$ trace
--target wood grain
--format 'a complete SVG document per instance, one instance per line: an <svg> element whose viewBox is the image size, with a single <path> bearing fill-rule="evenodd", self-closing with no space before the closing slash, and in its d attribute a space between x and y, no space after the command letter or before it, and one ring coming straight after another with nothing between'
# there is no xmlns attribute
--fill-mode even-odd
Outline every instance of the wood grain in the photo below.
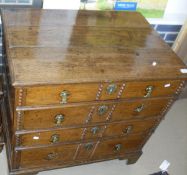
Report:
<svg viewBox="0 0 187 175"><path fill-rule="evenodd" d="M181 73L180 68L187 68L182 61L174 54L153 29L149 26L147 22L139 13L105 11L107 12L85 11L69 11L29 10L26 12L22 10L6 10L2 13L3 19L4 30L6 37L6 47L9 63L10 70L12 77L12 84L15 86L28 85L64 84L68 83L97 82L103 82L135 80L138 78L143 80L160 79L174 79L178 78L185 79L187 78L186 74ZM151 65L154 61L158 64L155 66ZM53 19L51 23L49 19Z"/></svg>
<svg viewBox="0 0 187 175"><path fill-rule="evenodd" d="M43 132L39 132L35 133L27 134L20 136L21 138L21 145L19 146L33 146L45 144L55 144L52 141L52 136L54 135L58 135L59 139L60 140L55 143L67 142L74 141L79 141L81 138L83 130L82 128L78 128L74 129L68 129L53 131ZM36 138L38 139L35 139Z"/></svg>
<svg viewBox="0 0 187 175"><path fill-rule="evenodd" d="M128 121L117 123L119 124L111 124L107 125L106 129L103 135L103 137L112 136L124 136L130 134L135 134L143 132L149 132L149 130L153 128L155 125L157 121L157 119L150 119L152 120L148 119L150 120L145 120L133 122L126 122ZM132 127L131 128L128 132L127 134L127 129L128 127Z"/></svg>
<svg viewBox="0 0 187 175"><path fill-rule="evenodd" d="M69 84L49 86L28 87L23 89L23 91L26 91L25 97L22 100L21 106L30 106L47 105L51 104L53 105L57 104L61 104L62 98L60 95L62 91L68 91L70 95L69 95L67 99L67 103L86 102L92 101L96 100L99 88L100 83L91 83L87 84L87 83L82 84L78 83L80 84ZM131 98L144 97L146 94L146 90L147 86L153 86L153 91L150 96L151 97L155 97L170 96L174 95L179 86L182 82L183 81L177 80L164 80L166 81L162 81L128 82L121 82L103 83L103 88L100 94L100 98L97 100L106 100L120 98ZM108 94L107 89L107 87L111 84L116 84L117 88L115 92L111 94ZM124 84L123 90L124 91L120 92L122 84ZM17 99L19 99L19 92L16 94L17 95ZM19 102L18 100L16 106L20 106ZM15 90L19 91L19 89L19 88ZM121 93L121 95L118 94Z"/></svg>
<svg viewBox="0 0 187 175"><path fill-rule="evenodd" d="M88 104L83 106L67 107L52 109L47 109L41 110L43 109L37 110L39 109L32 110L22 111L23 113L22 130L46 129L49 128L68 127L84 125L87 123L87 119L89 124L99 123L105 123L108 116L112 109L112 105L117 105L111 117L111 121L115 121L131 119L142 119L148 117L160 115L163 110L168 102L172 98L159 98L157 99L136 99L132 100L111 102L109 103L105 102L98 104ZM63 122L57 127L55 123L55 117L59 114L64 116ZM100 106L107 106L108 109L105 114L99 115L98 111ZM136 108L144 104L144 109L140 112L135 112ZM90 120L88 120L89 116L89 112L91 111L92 107L94 107Z"/></svg>
<svg viewBox="0 0 187 175"><path fill-rule="evenodd" d="M58 147L46 148L42 150L41 149L25 150L21 152L21 158L20 167L27 167L27 168L31 167L35 167L48 166L60 164L69 162L73 161L73 157L75 153L77 147L76 143L75 145L69 145L61 147ZM53 158L55 159L51 159L51 161L48 157L49 154L54 154L57 156Z"/></svg>
<svg viewBox="0 0 187 175"><path fill-rule="evenodd" d="M99 143L92 158L93 159L98 159L102 157L111 157L116 156L125 155L126 152L136 150L140 145L142 141L143 137L142 135L137 135L127 138L121 138L110 140L103 141ZM116 151L115 146L117 145L119 144L121 145L121 149L118 151Z"/></svg>
<svg viewBox="0 0 187 175"><path fill-rule="evenodd" d="M153 86L153 90L151 94L151 97L160 96L170 96L175 93L178 88L182 82L183 81L177 80L174 81L170 80L166 80L164 81L154 81L140 82L136 82L126 83L125 89L124 90L121 96L122 98L139 97L144 97L146 94L146 87L151 86Z"/></svg>
<svg viewBox="0 0 187 175"><path fill-rule="evenodd" d="M94 101L96 98L97 93L99 88L99 84L88 84L88 86L85 86L85 84L79 84L75 85L71 84L70 85L66 84L67 85L54 86L42 87L44 86L38 87L31 87L26 89L27 93L25 105L27 106L31 105L48 104L57 104L61 103L62 99L62 98L60 95L61 92L65 91L65 90L69 92L70 94L67 99L67 103L71 102L88 101Z"/></svg>
<svg viewBox="0 0 187 175"><path fill-rule="evenodd" d="M81 161L85 160L86 161L90 160L91 156L91 155L93 152L96 146L96 143L98 142L89 142L87 143L85 143L81 144L80 149L79 147L78 153L76 157L76 160L81 160ZM92 144L93 146L89 149L86 148L86 145L88 144Z"/></svg>
<svg viewBox="0 0 187 175"><path fill-rule="evenodd" d="M123 102L116 105L116 108L113 113L111 119L111 121L123 120L128 119L142 119L147 117L152 116L160 115L164 109L166 105L169 101L169 99L152 99L150 100L136 100L136 102ZM136 109L142 106L143 104L143 108L142 111L138 112L137 113Z"/></svg>
<svg viewBox="0 0 187 175"><path fill-rule="evenodd" d="M57 164L62 164L63 162L67 165L70 164L74 156L76 149L78 145L74 144L73 145L71 144L72 145L55 146L55 147L40 149L22 150L21 153L21 164L20 162L21 167L28 167L26 168L33 167L38 167ZM98 159L102 157L108 157L124 155L130 151L136 150L140 145L142 141L143 137L142 135L137 135L127 138L115 139L102 141L96 149L96 151L92 159ZM76 158L76 160L85 160L89 161L89 157L93 149L89 149L89 150L85 149L85 144L83 144ZM50 160L46 157L51 153L56 153L57 156L54 159ZM119 152L115 150L115 145L118 145L116 144L121 144L122 146L121 150ZM93 141L93 148L95 143Z"/></svg>
<svg viewBox="0 0 187 175"><path fill-rule="evenodd" d="M97 25L101 27L105 26L110 27L139 27L145 28L149 27L148 23L143 17L140 13L133 12L133 16L131 12L126 12L106 11L104 13L99 11L90 11L64 10L49 10L27 9L27 11L26 11L22 9L10 9L8 10L4 10L3 15L6 21L7 26L60 26L58 25L67 26L93 26ZM141 20L141 23L138 21Z"/></svg>
<svg viewBox="0 0 187 175"><path fill-rule="evenodd" d="M154 119L150 119L142 121L132 121L134 122L123 121L119 123L112 123L104 125L95 126L83 128L70 128L45 131L38 132L32 133L28 133L20 135L20 145L16 145L19 146L27 146L48 145L54 145L57 143L68 143L79 142L89 140L93 140L98 139L100 138L105 139L105 137L123 136L127 136L133 134L140 134L148 132L156 125L158 119L152 118ZM55 134L56 135L60 138L59 139L56 143L52 142L52 138ZM127 127L128 127L131 126L131 128L128 133L126 131ZM94 133L92 129L96 127L97 127L97 131ZM105 128L106 125L106 130Z"/></svg>
<svg viewBox="0 0 187 175"><path fill-rule="evenodd" d="M88 106L70 107L65 108L61 109L42 110L38 110L26 111L24 113L23 129L28 129L26 130L32 129L36 129L49 128L56 127L55 117L60 114L64 116L64 120L63 120L62 124L60 124L61 127L65 126L69 126L80 125L85 123L88 115L91 109L91 107L89 104Z"/></svg>

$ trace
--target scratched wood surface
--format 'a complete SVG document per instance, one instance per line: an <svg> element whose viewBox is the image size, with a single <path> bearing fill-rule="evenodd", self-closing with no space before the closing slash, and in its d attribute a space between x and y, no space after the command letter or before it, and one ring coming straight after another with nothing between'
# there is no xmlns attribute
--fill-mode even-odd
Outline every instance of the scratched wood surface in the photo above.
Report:
<svg viewBox="0 0 187 175"><path fill-rule="evenodd" d="M108 11L104 12L88 11L75 11L31 10L27 10L16 9L12 10L4 10L2 14L3 20L4 30L6 34L6 48L9 62L12 84L17 86L26 85L62 84L67 83L94 82L105 82L127 80L146 79L164 79L187 78L187 74L181 73L181 69L186 67L183 63L171 50L151 27L148 23L139 13L133 12L120 12Z"/></svg>

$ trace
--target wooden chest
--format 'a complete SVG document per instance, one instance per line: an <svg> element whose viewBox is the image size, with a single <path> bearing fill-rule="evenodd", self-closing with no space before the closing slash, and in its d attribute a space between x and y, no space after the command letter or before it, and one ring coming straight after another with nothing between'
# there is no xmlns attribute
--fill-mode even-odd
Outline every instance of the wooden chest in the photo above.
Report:
<svg viewBox="0 0 187 175"><path fill-rule="evenodd" d="M77 165L112 159L127 159L128 164L135 163L142 154L142 148L179 94L187 78L187 69L183 63L150 26L146 20L140 14L135 12L93 11L79 11L29 10L14 9L2 11L4 39L4 82L6 91L4 95L2 107L4 131L10 174L32 174L45 170Z"/></svg>

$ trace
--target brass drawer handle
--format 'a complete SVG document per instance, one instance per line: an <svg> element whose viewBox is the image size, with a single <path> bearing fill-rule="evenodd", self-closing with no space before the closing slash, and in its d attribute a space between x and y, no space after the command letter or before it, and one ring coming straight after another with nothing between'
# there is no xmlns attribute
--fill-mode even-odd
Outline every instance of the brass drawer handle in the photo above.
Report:
<svg viewBox="0 0 187 175"><path fill-rule="evenodd" d="M114 93L115 91L116 93L117 85L115 84L112 84L108 85L107 89L107 93L110 95Z"/></svg>
<svg viewBox="0 0 187 175"><path fill-rule="evenodd" d="M98 113L99 115L103 115L107 112L108 108L108 106L104 105L100 106L98 109Z"/></svg>
<svg viewBox="0 0 187 175"><path fill-rule="evenodd" d="M144 108L144 104L141 104L141 105L137 107L134 111L140 113Z"/></svg>
<svg viewBox="0 0 187 175"><path fill-rule="evenodd" d="M60 114L59 114L55 116L55 123L57 126L61 125L64 120L64 115Z"/></svg>
<svg viewBox="0 0 187 175"><path fill-rule="evenodd" d="M128 134L132 131L133 127L131 125L127 127L123 130L124 135L125 134Z"/></svg>
<svg viewBox="0 0 187 175"><path fill-rule="evenodd" d="M119 152L121 150L122 146L122 144L116 144L115 147L115 151Z"/></svg>
<svg viewBox="0 0 187 175"><path fill-rule="evenodd" d="M60 93L60 97L62 98L60 102L61 103L63 104L67 103L68 97L69 95L70 97L70 92L65 90Z"/></svg>
<svg viewBox="0 0 187 175"><path fill-rule="evenodd" d="M144 95L145 98L150 97L153 91L154 87L150 85L151 86L147 86L145 90L146 92L145 97Z"/></svg>
<svg viewBox="0 0 187 175"><path fill-rule="evenodd" d="M48 160L52 160L58 157L58 154L56 153L50 153L48 154L46 159Z"/></svg>
<svg viewBox="0 0 187 175"><path fill-rule="evenodd" d="M91 132L95 135L98 131L99 133L100 128L96 126L96 127L91 128Z"/></svg>
<svg viewBox="0 0 187 175"><path fill-rule="evenodd" d="M94 144L92 143L86 143L84 146L84 147L87 151L91 150L94 146Z"/></svg>
<svg viewBox="0 0 187 175"><path fill-rule="evenodd" d="M51 136L50 142L54 143L58 143L60 139L60 135L59 134L55 134Z"/></svg>

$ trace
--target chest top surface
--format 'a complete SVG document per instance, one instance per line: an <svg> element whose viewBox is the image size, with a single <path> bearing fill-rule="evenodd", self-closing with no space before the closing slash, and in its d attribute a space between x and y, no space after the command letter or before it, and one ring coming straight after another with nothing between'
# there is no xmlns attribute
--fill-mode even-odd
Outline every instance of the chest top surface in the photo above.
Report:
<svg viewBox="0 0 187 175"><path fill-rule="evenodd" d="M93 82L127 81L146 80L187 78L187 74L184 73L186 68L184 64L169 47L150 26L143 16L136 12L96 11L51 10L34 10L13 9L9 10L3 10L2 14L6 51L11 77L12 84L15 86L53 84L74 83Z"/></svg>

